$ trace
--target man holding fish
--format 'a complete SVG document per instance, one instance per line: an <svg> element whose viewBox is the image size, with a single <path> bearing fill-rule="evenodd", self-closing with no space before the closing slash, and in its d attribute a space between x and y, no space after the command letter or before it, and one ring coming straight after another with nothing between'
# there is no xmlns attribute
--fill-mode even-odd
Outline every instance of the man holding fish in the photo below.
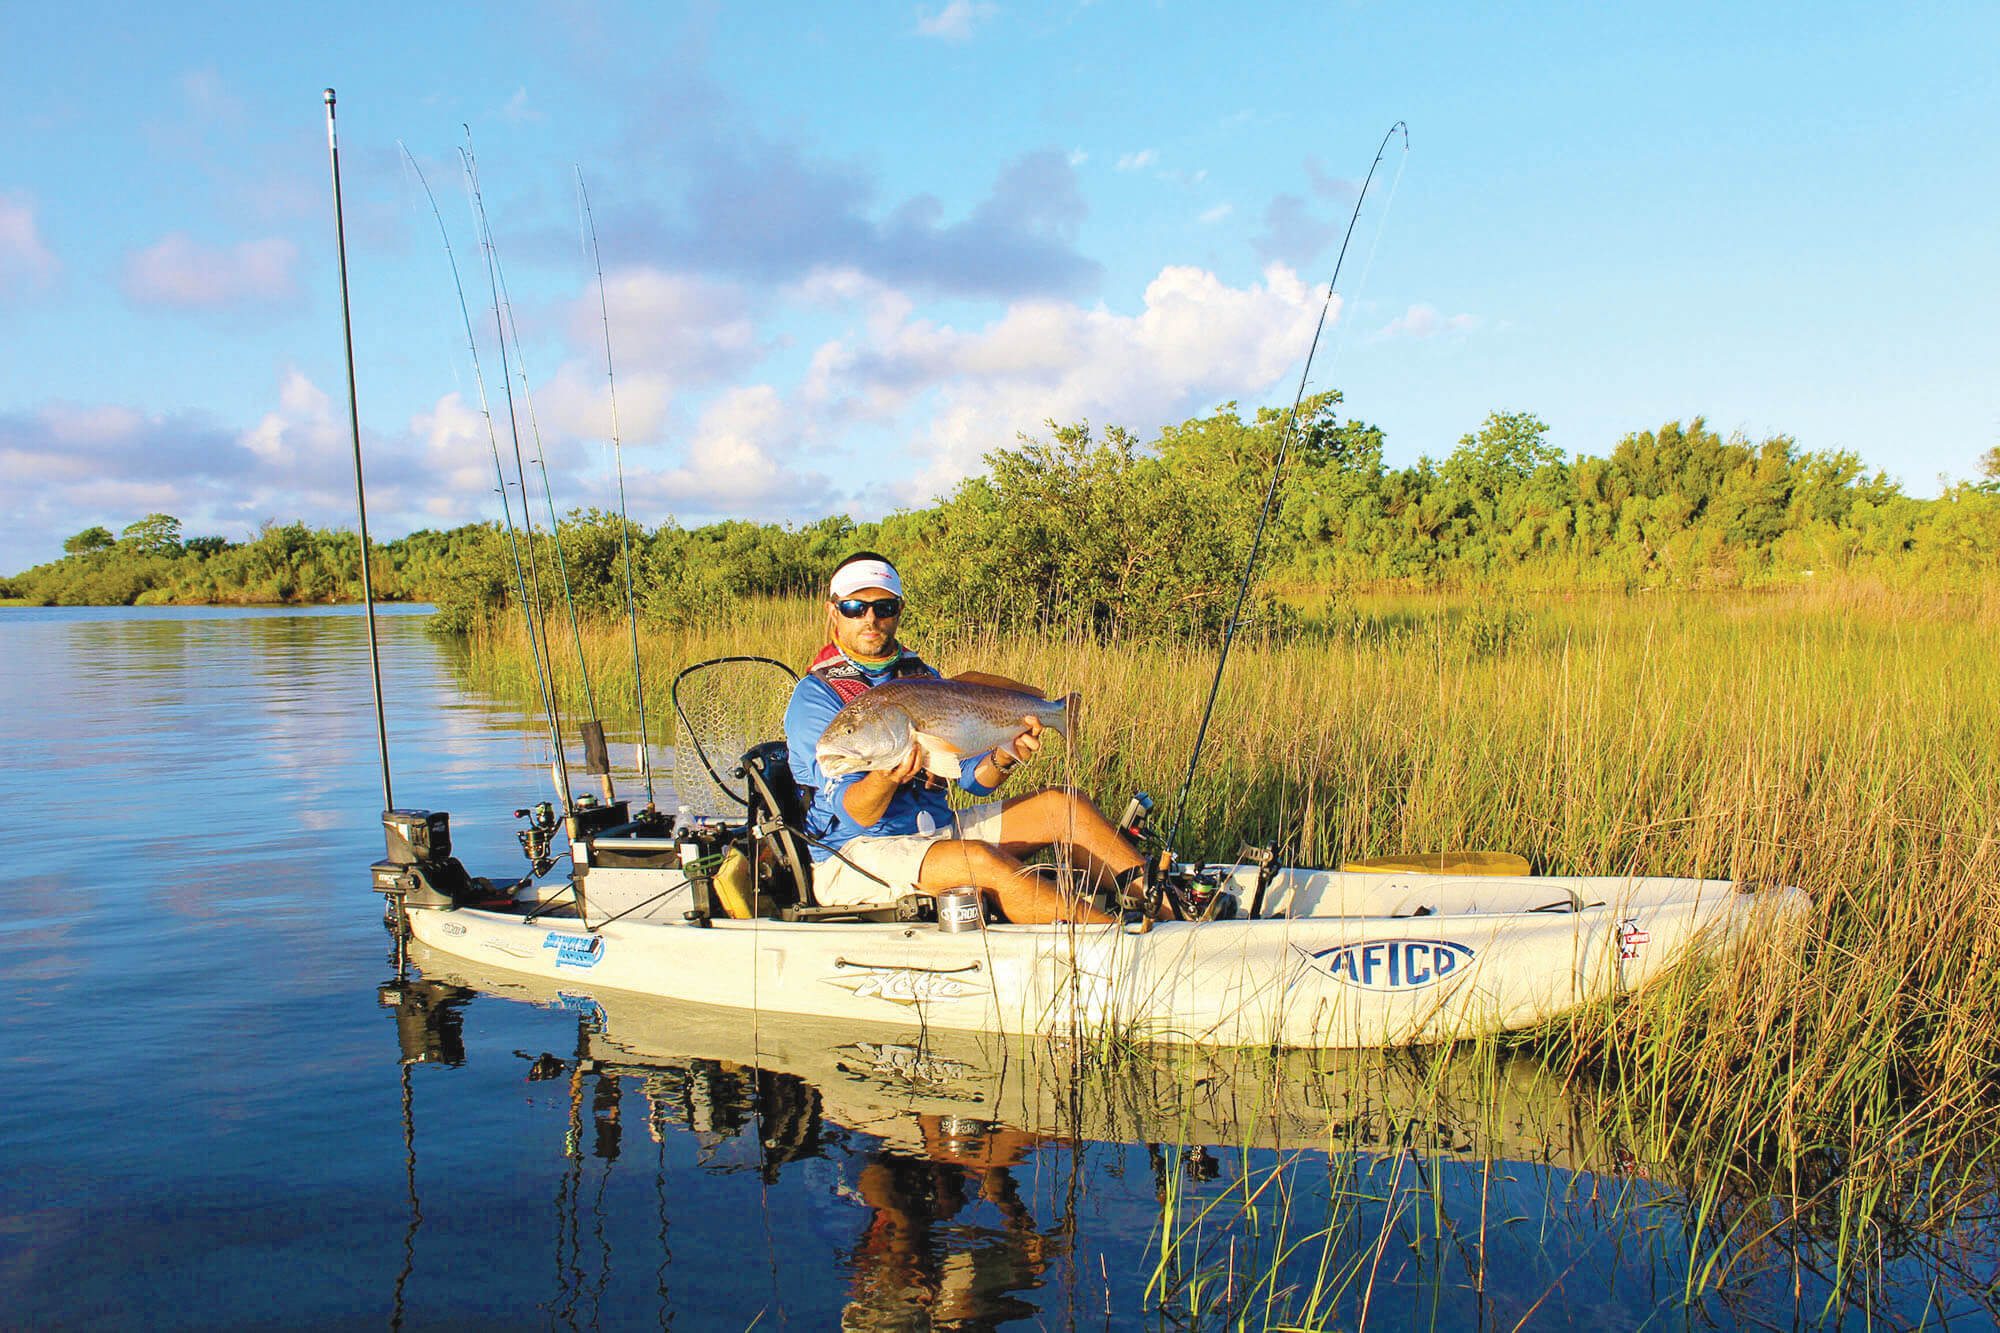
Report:
<svg viewBox="0 0 2000 1333"><path fill-rule="evenodd" d="M1087 798L1057 788L981 803L953 814L943 782L991 798L1014 766L1034 758L1046 728L1072 735L1077 707L1076 695L1055 702L1016 682L973 672L948 681L900 643L896 632L904 604L901 579L889 560L871 551L844 558L830 578L826 612L828 641L795 688L784 719L792 773L809 797L805 831L812 840L815 897L825 906L885 902L914 888L932 894L960 886L977 887L1013 923L1106 922L1106 914L1024 865L1022 859L1046 847L1062 848L1092 883L1133 889L1143 876L1143 858Z"/></svg>

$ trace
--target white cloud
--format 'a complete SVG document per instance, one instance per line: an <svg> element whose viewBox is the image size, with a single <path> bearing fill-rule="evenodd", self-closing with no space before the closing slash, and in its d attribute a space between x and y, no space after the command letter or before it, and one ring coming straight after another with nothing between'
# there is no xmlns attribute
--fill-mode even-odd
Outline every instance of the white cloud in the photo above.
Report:
<svg viewBox="0 0 2000 1333"><path fill-rule="evenodd" d="M1072 148L1066 156L1067 163L1073 168L1081 167L1090 159L1087 151L1081 148Z"/></svg>
<svg viewBox="0 0 2000 1333"><path fill-rule="evenodd" d="M0 554L28 563L51 557L61 536L97 521L116 529L152 510L177 514L191 533L226 531L241 538L266 516L336 524L350 521L353 497L343 417L336 420L328 397L296 370L284 377L277 408L248 430L234 432L198 414L148 414L123 405L50 403L26 414L0 413L0 467L18 483L0 505ZM383 471L389 493L408 466L393 460ZM384 449L379 456L400 461L402 449Z"/></svg>
<svg viewBox="0 0 2000 1333"><path fill-rule="evenodd" d="M998 7L983 0L950 0L945 6L934 14L923 7L918 7L916 31L921 35L961 43L971 38L973 27L997 14Z"/></svg>
<svg viewBox="0 0 2000 1333"><path fill-rule="evenodd" d="M111 444L138 433L145 424L146 418L136 410L118 405L79 406L65 403L54 403L43 409L39 418L47 437L53 442L66 446L87 450Z"/></svg>
<svg viewBox="0 0 2000 1333"><path fill-rule="evenodd" d="M355 522L351 442L344 395L330 394L297 369L289 369L276 385L275 404L249 427L235 430L196 414L150 414L117 404L50 403L25 414L0 411L0 471L18 483L0 499L0 573L54 557L62 537L97 522L116 529L151 511L181 516L187 531L245 538L265 519L344 528ZM363 434L371 530L387 536L419 527L498 519L492 440L477 404L451 392L413 415L400 430ZM590 502L601 493L585 481L587 460L574 450L553 450L549 468L559 510ZM546 521L538 469L528 467L538 523ZM503 444L511 479L512 450Z"/></svg>
<svg viewBox="0 0 2000 1333"><path fill-rule="evenodd" d="M224 247L206 247L180 231L126 257L123 290L135 304L184 309L210 309L276 306L297 297L294 271L298 253L294 242L280 238L247 241Z"/></svg>
<svg viewBox="0 0 2000 1333"><path fill-rule="evenodd" d="M760 384L731 390L717 397L702 413L677 466L627 473L633 491L688 516L818 517L837 510L842 502L827 475L800 466L803 419L773 386Z"/></svg>
<svg viewBox="0 0 2000 1333"><path fill-rule="evenodd" d="M1464 313L1446 316L1428 304L1417 303L1411 305L1403 314L1391 320L1373 335L1377 339L1402 337L1427 338L1446 333L1470 331L1479 324L1475 316Z"/></svg>
<svg viewBox="0 0 2000 1333"><path fill-rule="evenodd" d="M570 438L589 446L609 446L613 436L613 390L600 358L577 357L563 363L554 376L535 390L535 404L538 420L551 441ZM623 445L655 438L666 426L675 395L670 377L651 370L620 371L615 382L616 433Z"/></svg>
<svg viewBox="0 0 2000 1333"><path fill-rule="evenodd" d="M1196 220L1203 225L1211 225L1221 222L1230 216L1234 210L1233 204L1225 202L1214 206L1202 212Z"/></svg>
<svg viewBox="0 0 2000 1333"><path fill-rule="evenodd" d="M612 434L612 386L606 374L604 318L608 308L619 436L626 445L654 438L667 426L676 398L690 391L735 380L768 354L744 290L736 285L649 266L632 266L606 274L603 301L593 280L570 302L565 320L567 340L574 353L534 394L539 422L552 437L570 436L592 444L608 444Z"/></svg>
<svg viewBox="0 0 2000 1333"><path fill-rule="evenodd" d="M34 202L24 195L0 193L0 300L18 294L44 291L54 286L61 269L61 263L41 238Z"/></svg>
<svg viewBox="0 0 2000 1333"><path fill-rule="evenodd" d="M606 273L602 303L595 282L588 283L571 304L566 325L572 346L595 351L597 361L602 361L605 311L609 312L613 358L623 380L628 369L667 373L684 383L711 383L740 373L764 355L747 295L738 285L649 266L633 266Z"/></svg>
<svg viewBox="0 0 2000 1333"><path fill-rule="evenodd" d="M502 119L512 123L534 123L544 121L546 117L544 113L531 106L526 88L521 84L500 109L500 115Z"/></svg>
<svg viewBox="0 0 2000 1333"><path fill-rule="evenodd" d="M842 305L855 306L862 310L869 330L877 336L886 337L908 320L914 311L916 302L905 292L854 267L817 269L789 292L797 299L812 304L829 306Z"/></svg>
<svg viewBox="0 0 2000 1333"><path fill-rule="evenodd" d="M1149 148L1123 154L1117 159L1116 168L1121 171L1143 170L1153 164L1157 156L1155 149Z"/></svg>
<svg viewBox="0 0 2000 1333"><path fill-rule="evenodd" d="M963 332L914 317L862 337L832 341L817 349L803 397L815 418L856 417L889 423L910 412L920 419L909 431L923 465L896 498L921 504L978 467L982 455L1049 421L1123 425L1143 433L1226 400L1259 396L1297 365L1320 309L1318 297L1288 267L1272 265L1260 284L1234 289L1203 269L1176 266L1163 269L1145 291L1142 310L1130 316L1051 301L1018 302L982 330Z"/></svg>
<svg viewBox="0 0 2000 1333"><path fill-rule="evenodd" d="M417 442L429 494L420 503L424 511L440 522L463 521L471 507L481 509L481 517L499 517L491 437L485 416L456 391L442 396L429 411L416 414L410 421L410 432Z"/></svg>
<svg viewBox="0 0 2000 1333"><path fill-rule="evenodd" d="M288 370L281 386L279 409L266 414L257 425L242 434L240 444L265 463L283 468L318 456L340 444L340 434L332 420L330 398L296 368Z"/></svg>

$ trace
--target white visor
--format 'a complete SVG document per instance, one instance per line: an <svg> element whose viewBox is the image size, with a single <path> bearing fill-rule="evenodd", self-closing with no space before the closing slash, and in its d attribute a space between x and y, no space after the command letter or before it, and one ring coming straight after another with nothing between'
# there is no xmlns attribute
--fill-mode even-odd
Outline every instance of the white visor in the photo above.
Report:
<svg viewBox="0 0 2000 1333"><path fill-rule="evenodd" d="M886 562L872 559L850 561L835 572L830 584L830 595L835 600L843 599L865 589L880 588L900 597L904 593L897 571Z"/></svg>

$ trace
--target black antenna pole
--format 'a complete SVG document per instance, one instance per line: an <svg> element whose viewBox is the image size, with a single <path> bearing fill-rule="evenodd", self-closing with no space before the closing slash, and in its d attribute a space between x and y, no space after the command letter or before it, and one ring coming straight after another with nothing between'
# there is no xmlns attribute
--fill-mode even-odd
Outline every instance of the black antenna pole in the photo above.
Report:
<svg viewBox="0 0 2000 1333"><path fill-rule="evenodd" d="M356 389L347 261L345 252L343 211L335 116L335 89L324 90L332 180L350 418L359 520L362 577L381 771L383 811L394 809L370 566L370 547L366 518L361 442Z"/></svg>

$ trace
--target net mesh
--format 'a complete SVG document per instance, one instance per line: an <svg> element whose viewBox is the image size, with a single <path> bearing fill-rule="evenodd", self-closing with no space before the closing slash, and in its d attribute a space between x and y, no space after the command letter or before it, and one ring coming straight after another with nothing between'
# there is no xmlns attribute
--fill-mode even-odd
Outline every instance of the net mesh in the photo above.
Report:
<svg viewBox="0 0 2000 1333"><path fill-rule="evenodd" d="M796 676L789 668L773 660L761 658L723 658L697 664L683 671L671 689L677 728L673 778L677 801L698 815L735 816L747 806L747 784L734 773L743 754L755 744L783 737L783 716Z"/></svg>

